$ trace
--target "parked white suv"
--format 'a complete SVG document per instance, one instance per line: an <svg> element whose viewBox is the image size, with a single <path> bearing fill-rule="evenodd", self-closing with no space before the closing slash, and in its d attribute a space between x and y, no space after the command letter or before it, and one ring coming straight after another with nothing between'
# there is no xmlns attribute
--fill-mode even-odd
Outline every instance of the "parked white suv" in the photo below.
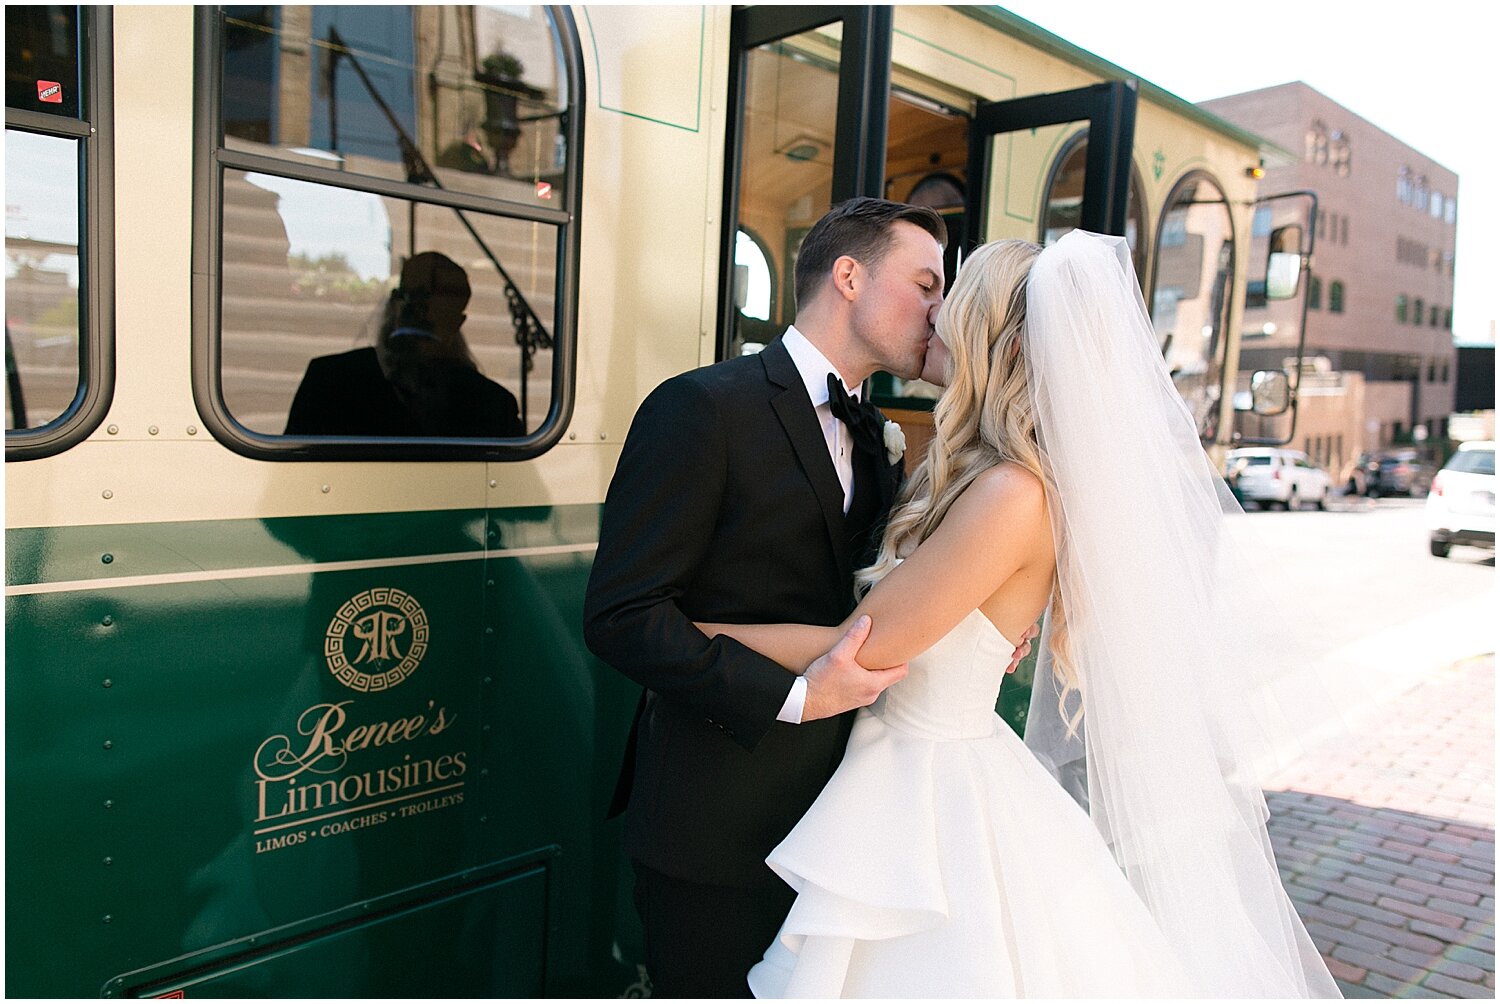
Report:
<svg viewBox="0 0 1500 1004"><path fill-rule="evenodd" d="M1495 546L1495 445L1493 441L1465 442L1434 478L1426 503L1426 513L1430 536L1430 551L1433 556L1447 557L1453 545L1469 545L1493 550Z"/></svg>
<svg viewBox="0 0 1500 1004"><path fill-rule="evenodd" d="M1279 505L1287 510L1297 509L1305 502L1312 502L1320 509L1324 508L1330 485L1329 476L1309 460L1303 452L1274 448L1243 448L1229 451L1226 457L1225 479L1243 502L1255 502L1264 507Z"/></svg>

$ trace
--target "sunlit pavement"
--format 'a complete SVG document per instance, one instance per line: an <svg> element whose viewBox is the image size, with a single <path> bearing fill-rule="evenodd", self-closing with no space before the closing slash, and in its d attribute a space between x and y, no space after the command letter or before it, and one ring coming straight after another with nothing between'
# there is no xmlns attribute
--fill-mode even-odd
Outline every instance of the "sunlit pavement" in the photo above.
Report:
<svg viewBox="0 0 1500 1004"><path fill-rule="evenodd" d="M1495 651L1497 595L1493 552L1457 547L1448 559L1432 557L1421 499L1389 498L1330 500L1330 511L1250 512L1243 518L1264 561L1263 575L1278 607L1270 617L1288 622L1287 643L1316 669L1318 687L1331 697L1334 708L1347 715L1406 691L1432 673L1465 658Z"/></svg>
<svg viewBox="0 0 1500 1004"><path fill-rule="evenodd" d="M1445 560L1428 554L1421 499L1332 499L1327 511L1249 513L1283 615L1291 613L1302 649L1344 725L1304 733L1301 751L1267 784L1271 836L1286 887L1345 994L1351 997L1494 997L1494 666L1496 594L1493 554L1459 547Z"/></svg>
<svg viewBox="0 0 1500 1004"><path fill-rule="evenodd" d="M1272 813L1270 832L1286 888L1347 997L1495 997L1494 686L1492 654L1456 663L1351 721L1350 735L1325 742L1275 779L1266 797Z"/></svg>

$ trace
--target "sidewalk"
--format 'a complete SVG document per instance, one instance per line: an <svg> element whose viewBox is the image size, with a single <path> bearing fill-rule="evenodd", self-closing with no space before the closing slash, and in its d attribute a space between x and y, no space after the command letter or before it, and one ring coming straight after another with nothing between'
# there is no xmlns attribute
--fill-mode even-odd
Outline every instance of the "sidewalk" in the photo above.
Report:
<svg viewBox="0 0 1500 1004"><path fill-rule="evenodd" d="M1269 829L1285 887L1347 997L1495 998L1494 657L1490 655L1458 662L1361 714L1347 734L1314 748L1268 786Z"/></svg>

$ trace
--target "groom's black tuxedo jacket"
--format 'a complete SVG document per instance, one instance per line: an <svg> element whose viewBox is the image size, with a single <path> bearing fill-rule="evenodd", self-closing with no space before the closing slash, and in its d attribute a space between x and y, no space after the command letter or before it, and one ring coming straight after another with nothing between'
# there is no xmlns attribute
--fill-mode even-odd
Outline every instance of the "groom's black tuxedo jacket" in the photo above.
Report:
<svg viewBox="0 0 1500 1004"><path fill-rule="evenodd" d="M838 624L853 608L852 573L871 554L901 478L900 464L856 452L854 501L846 518L843 494L805 385L779 338L757 355L737 358L671 378L650 394L636 414L608 493L585 608L585 639L595 655L647 688L632 731L633 760L622 767L621 794L628 794L624 845L629 856L666 875L717 885L756 886L778 883L763 860L810 806L842 758L853 715L799 724L776 721L794 679L788 671L726 636L709 641L691 622Z"/></svg>

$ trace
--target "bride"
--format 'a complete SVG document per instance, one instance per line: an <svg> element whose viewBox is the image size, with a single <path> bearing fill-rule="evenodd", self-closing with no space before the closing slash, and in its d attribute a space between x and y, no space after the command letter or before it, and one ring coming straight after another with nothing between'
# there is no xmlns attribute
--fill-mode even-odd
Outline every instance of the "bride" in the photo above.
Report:
<svg viewBox="0 0 1500 1004"><path fill-rule="evenodd" d="M731 635L797 673L843 637L866 666L910 665L909 676L859 713L842 764L807 814L766 860L798 895L776 938L748 978L757 997L1027 996L1338 997L1338 991L1280 885L1265 828L1267 809L1253 773L1277 680L1251 639L1253 588L1224 523L1238 509L1201 449L1195 427L1163 364L1123 240L1074 231L1046 250L1020 240L986 244L964 264L938 318L923 378L947 387L937 407L933 443L890 518L876 563L858 576L866 595L844 626L703 624L705 633ZM1025 745L993 712L1016 639L1046 612Z"/></svg>

